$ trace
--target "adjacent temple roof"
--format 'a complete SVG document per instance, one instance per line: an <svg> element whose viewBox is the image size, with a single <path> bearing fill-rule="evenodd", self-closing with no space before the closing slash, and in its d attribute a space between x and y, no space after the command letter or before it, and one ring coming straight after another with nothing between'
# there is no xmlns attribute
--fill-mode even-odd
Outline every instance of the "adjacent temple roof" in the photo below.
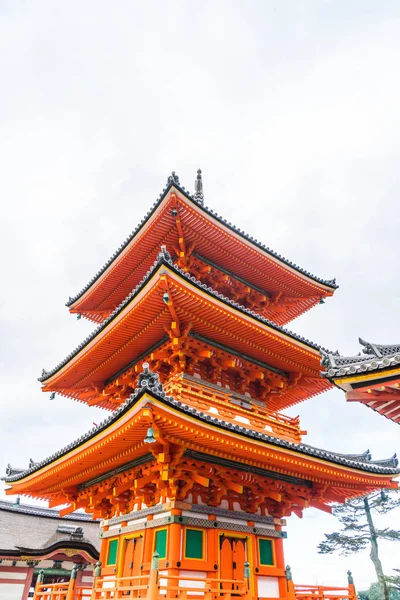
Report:
<svg viewBox="0 0 400 600"><path fill-rule="evenodd" d="M328 379L346 392L346 400L351 401L358 401L366 405L395 422L400 422L400 345L383 345L370 343L360 338L359 342L364 348L357 356L345 357L337 353L332 354L321 351L322 358L321 363L326 369L321 375Z"/></svg>
<svg viewBox="0 0 400 600"><path fill-rule="evenodd" d="M23 470L10 470L8 475L2 478L8 483L16 483L41 470L55 461L59 464L61 458L84 444L87 449L88 441L109 429L121 419L140 401L145 394L150 395L164 404L183 414L194 418L200 423L211 425L225 431L241 435L248 440L259 441L279 449L288 450L297 454L318 459L351 468L361 472L385 476L398 475L400 472L396 455L384 460L372 460L369 450L359 454L342 454L321 449L305 444L297 444L241 425L237 425L210 414L206 414L167 395L156 374L148 370L148 365L144 365L144 372L140 374L137 388L130 398L105 420L70 444L49 457ZM144 433L137 427L139 437ZM133 440L129 440L130 448Z"/></svg>
<svg viewBox="0 0 400 600"><path fill-rule="evenodd" d="M137 283L154 260L159 246L165 243L171 251L178 246L178 236L189 235L189 241L196 240L196 252L201 251L203 258L235 272L257 286L279 295L283 292L292 298L293 305L284 313L277 311L275 305L271 304L270 313L277 322L284 324L319 302L325 297L331 295L337 287L334 279L328 280L317 277L262 244L211 210L204 206L203 186L200 173L195 183L196 190L193 196L180 184L176 174L172 173L162 193L144 218L119 248L79 293L69 298L67 305L71 310L99 322L115 308ZM182 229L178 232L176 222L178 218ZM238 252L232 252L232 243ZM177 198L172 197L178 193Z"/></svg>
<svg viewBox="0 0 400 600"><path fill-rule="evenodd" d="M99 523L92 520L90 515L77 513L61 518L58 511L50 509L7 501L0 501L0 557L12 557L27 556L36 558L63 553L63 549L75 549L77 553L81 551L94 562L98 559L100 542L99 535Z"/></svg>
<svg viewBox="0 0 400 600"><path fill-rule="evenodd" d="M338 353L328 353L321 350L322 358L321 364L327 369L321 374L328 378L334 378L352 375L359 373L373 372L392 367L400 364L400 345L383 345L368 343L359 337L359 342L363 347L362 352L355 356L346 357L342 356Z"/></svg>

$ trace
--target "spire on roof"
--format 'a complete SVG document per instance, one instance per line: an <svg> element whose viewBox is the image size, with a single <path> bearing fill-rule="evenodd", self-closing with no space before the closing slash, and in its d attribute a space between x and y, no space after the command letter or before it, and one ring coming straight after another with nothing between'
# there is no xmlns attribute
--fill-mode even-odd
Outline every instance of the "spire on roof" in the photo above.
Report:
<svg viewBox="0 0 400 600"><path fill-rule="evenodd" d="M169 183L180 185L179 177L178 176L175 171L172 171L170 176L168 177L167 184L171 184Z"/></svg>
<svg viewBox="0 0 400 600"><path fill-rule="evenodd" d="M202 179L202 173L201 169L197 169L197 177L195 181L195 189L194 198L198 203L203 204L204 202L203 184Z"/></svg>

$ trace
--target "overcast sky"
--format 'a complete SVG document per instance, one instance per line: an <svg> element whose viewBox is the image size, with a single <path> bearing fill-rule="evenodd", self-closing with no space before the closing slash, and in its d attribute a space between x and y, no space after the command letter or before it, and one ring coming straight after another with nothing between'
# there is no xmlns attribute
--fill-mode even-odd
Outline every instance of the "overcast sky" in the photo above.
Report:
<svg viewBox="0 0 400 600"><path fill-rule="evenodd" d="M171 170L176 170L184 186L192 189L197 167L203 168L206 204L280 253L323 278L336 277L340 287L334 297L289 325L293 330L329 348L350 354L359 352L358 336L377 343L400 343L398 263L399 259L400 41L400 3L396 1L222 1L81 2L1 0L0 5L0 143L1 347L1 402L0 469L3 474L7 463L24 467L31 456L38 461L78 437L106 414L60 397L51 402L36 380L43 368L55 367L94 327L69 315L64 302L83 287L139 222L159 194ZM360 405L348 404L338 389L311 400L289 412L301 415L307 442L344 453L371 450L375 458L385 458L400 450L400 427ZM359 589L375 579L368 553L358 557L317 556L316 546L326 532L336 529L334 517L309 509L303 519L289 518L286 557L297 583L330 583L345 586L347 567L352 569ZM395 546L381 547L385 571L399 565Z"/></svg>

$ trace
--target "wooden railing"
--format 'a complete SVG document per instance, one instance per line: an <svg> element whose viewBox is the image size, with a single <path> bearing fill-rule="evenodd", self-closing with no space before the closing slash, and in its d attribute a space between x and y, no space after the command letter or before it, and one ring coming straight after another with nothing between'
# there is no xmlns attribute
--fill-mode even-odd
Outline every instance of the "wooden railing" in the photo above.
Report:
<svg viewBox="0 0 400 600"><path fill-rule="evenodd" d="M309 585L301 585L293 583L291 570L288 565L286 568L287 592L288 600L357 600L357 596L352 575L349 570L347 574L348 580L348 586L346 587L325 586Z"/></svg>
<svg viewBox="0 0 400 600"><path fill-rule="evenodd" d="M91 600L93 589L94 588L77 584L77 577L78 567L76 564L71 572L71 577L69 582L48 584L43 582L44 575L44 571L40 571L36 585L33 600Z"/></svg>
<svg viewBox="0 0 400 600"><path fill-rule="evenodd" d="M300 585L294 584L294 591L296 600L351 600L355 599L355 593L352 593L351 586L345 587L320 586L312 585Z"/></svg>
<svg viewBox="0 0 400 600"><path fill-rule="evenodd" d="M69 583L63 583L43 584L38 578L38 582L35 589L34 600L67 600L68 589L69 587Z"/></svg>
<svg viewBox="0 0 400 600"><path fill-rule="evenodd" d="M201 385L193 376L178 374L165 383L164 387L166 392L172 395L177 399L190 404L203 410L207 410L211 405L223 411L248 418L255 428L259 431L265 432L265 427L270 427L272 432L283 438L300 443L302 436L307 432L300 429L300 421L299 417L290 417L281 413L260 408L254 403L251 412L237 405L230 404L231 397L237 397L245 402L250 401L247 397L219 387L215 385L202 381Z"/></svg>
<svg viewBox="0 0 400 600"><path fill-rule="evenodd" d="M250 598L249 593L249 587L246 580L238 580L211 578L189 577L179 575L175 576L169 575L161 575L158 585L159 594L158 598L177 598L180 600L185 600L188 598L195 598L201 600L212 600L217 597L223 600L231 600L231 596L234 595L235 599L244 598L242 599ZM180 585L181 581L184 581L184 585Z"/></svg>
<svg viewBox="0 0 400 600"><path fill-rule="evenodd" d="M91 600L118 600L122 598L127 600L139 598L147 598L148 595L150 575L138 575L140 576L122 577L112 579L105 577L96 577L93 586L92 591Z"/></svg>
<svg viewBox="0 0 400 600"><path fill-rule="evenodd" d="M244 579L240 580L164 574L159 572L158 563L158 554L154 552L150 573L133 576L113 578L101 575L101 565L97 562L94 581L91 587L76 585L77 568L72 569L70 583L43 584L43 575L39 576L34 595L34 600L134 600L140 599L155 600L173 599L178 600L233 600L251 600L250 579L250 567L248 562L244 563ZM285 599L290 600L357 600L352 574L348 571L348 587L342 587L307 585L298 585L293 583L290 567L286 567L286 582L287 586Z"/></svg>

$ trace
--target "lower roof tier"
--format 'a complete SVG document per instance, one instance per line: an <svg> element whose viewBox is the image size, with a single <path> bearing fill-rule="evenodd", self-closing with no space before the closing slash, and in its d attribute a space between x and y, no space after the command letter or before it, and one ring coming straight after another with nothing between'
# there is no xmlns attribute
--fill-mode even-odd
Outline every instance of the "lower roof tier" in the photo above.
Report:
<svg viewBox="0 0 400 600"><path fill-rule="evenodd" d="M82 508L98 517L108 517L131 511L134 503L141 502L148 506L170 499L184 500L193 489L205 504L218 505L224 495L236 495L243 510L252 512L261 503L267 503L269 515L282 517L310 505L329 511L329 502L343 502L348 498L386 487L398 487L392 478L399 474L396 457L383 461L372 461L369 452L358 455L344 455L277 438L247 426L236 424L202 412L167 395L157 377L146 368L139 378L137 390L126 403L100 425L51 457L24 470L9 470L6 480L10 485L7 494L23 494L49 501L51 506L70 504L64 513Z"/></svg>
<svg viewBox="0 0 400 600"><path fill-rule="evenodd" d="M186 274L160 253L159 260L141 283L103 324L98 327L85 341L55 368L42 374L43 391L55 392L89 403L112 409L125 400L143 361L153 362L164 381L171 373L184 372L191 374L203 370L202 378L217 383L216 372L223 386L231 385L235 379L238 390L265 401L272 411L280 410L324 391L331 386L330 382L320 377L319 346L276 325L223 296Z"/></svg>

